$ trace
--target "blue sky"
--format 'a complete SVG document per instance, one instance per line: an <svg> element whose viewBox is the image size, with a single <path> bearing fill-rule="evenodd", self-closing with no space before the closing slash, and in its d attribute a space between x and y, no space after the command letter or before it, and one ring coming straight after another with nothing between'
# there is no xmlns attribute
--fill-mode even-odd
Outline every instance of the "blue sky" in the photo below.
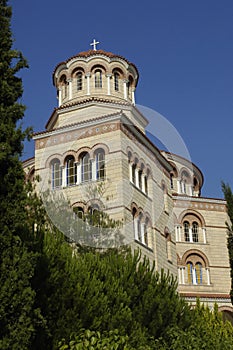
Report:
<svg viewBox="0 0 233 350"><path fill-rule="evenodd" d="M32 125L35 131L43 131L47 120L57 105L56 91L52 84L52 71L58 63L78 53L90 49L91 39L96 38L100 43L98 48L124 56L138 67L140 76L136 94L136 103L154 109L170 121L182 137L189 151L192 161L202 170L205 180L202 196L222 198L221 179L233 186L233 164L232 160L233 144L232 130L233 120L233 0L218 1L214 0L197 1L179 0L147 0L143 1L121 0L114 2L107 1L47 0L34 1L30 0L12 0L8 3L13 7L12 29L15 40L14 47L22 51L28 61L30 68L21 72L24 88L24 95L22 101L27 107L24 122L25 126ZM32 156L34 147L32 143L25 145L24 159Z"/></svg>

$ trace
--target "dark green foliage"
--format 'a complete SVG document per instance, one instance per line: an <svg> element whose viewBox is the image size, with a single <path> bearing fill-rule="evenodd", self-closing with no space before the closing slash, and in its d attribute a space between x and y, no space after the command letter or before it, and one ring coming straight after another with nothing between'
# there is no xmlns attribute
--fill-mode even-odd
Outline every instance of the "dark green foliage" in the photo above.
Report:
<svg viewBox="0 0 233 350"><path fill-rule="evenodd" d="M19 121L23 118L25 107L18 102L21 96L23 91L21 78L15 75L22 68L27 67L26 61L20 52L11 49L12 41L10 28L11 8L7 6L7 1L0 1L0 26L1 30L0 41L0 115L0 204L0 218L1 216L0 228L3 229L5 224L12 232L16 230L17 225L20 225L23 212L23 202L25 194L23 189L24 185L23 181L24 175L19 157L21 155L23 147L22 141L29 135L29 130L23 131L18 125Z"/></svg>
<svg viewBox="0 0 233 350"><path fill-rule="evenodd" d="M198 300L195 308L192 312L193 320L189 328L184 331L178 327L174 327L169 330L166 338L161 338L156 340L156 349L161 350L200 350L233 350L233 328L231 324L227 322L223 322L221 314L218 311L218 307L216 303L213 313L209 308L202 306Z"/></svg>
<svg viewBox="0 0 233 350"><path fill-rule="evenodd" d="M233 194L229 185L222 182L222 188L224 195L225 199L227 202L227 206L228 214L230 219L230 223L226 223L228 230L228 246L229 256L231 271L231 292L230 292L232 304L233 302Z"/></svg>
<svg viewBox="0 0 233 350"><path fill-rule="evenodd" d="M183 329L190 324L190 315L189 308L179 296L176 291L177 284L173 277L163 273L159 275L149 264L148 259L141 259L139 252L133 255L129 249L124 249L120 252L116 250L109 250L102 252L84 250L69 246L63 237L57 230L52 234L46 234L41 263L42 276L41 281L42 289L37 291L37 296L40 303L38 305L47 321L47 325L51 335L46 334L42 344L38 338L33 349L45 348L48 344L55 349L62 337L68 341L71 334L78 334L82 328L102 333L117 329L122 336L128 336L131 347L145 346L151 338L165 335L169 328L176 325Z"/></svg>
<svg viewBox="0 0 233 350"><path fill-rule="evenodd" d="M101 333L97 331L84 330L79 336L75 335L72 336L68 346L63 339L59 344L59 350L89 350L93 349L108 350L134 350L129 344L128 337L121 336L117 330Z"/></svg>
<svg viewBox="0 0 233 350"><path fill-rule="evenodd" d="M33 238L28 219L29 214L26 209L28 202L27 194L25 190L24 175L20 158L23 147L23 141L29 134L28 129L24 132L19 125L19 121L23 118L25 107L19 103L23 91L21 79L17 75L20 69L27 66L26 62L21 53L11 49L12 43L10 26L11 14L11 8L7 6L7 1L0 0L0 26L1 30L0 41L0 349L29 349L36 328L36 324L42 322L40 311L34 306L35 292L31 287L31 283L38 255L33 251L28 250L29 246L33 246Z"/></svg>

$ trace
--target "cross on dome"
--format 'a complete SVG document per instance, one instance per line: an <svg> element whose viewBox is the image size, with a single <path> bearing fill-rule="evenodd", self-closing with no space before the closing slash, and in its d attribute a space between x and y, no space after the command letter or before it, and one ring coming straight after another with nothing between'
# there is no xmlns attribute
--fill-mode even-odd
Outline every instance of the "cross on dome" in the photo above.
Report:
<svg viewBox="0 0 233 350"><path fill-rule="evenodd" d="M93 50L96 51L96 48L97 44L101 43L99 42L94 39L93 38L93 42L89 45L92 46L93 46Z"/></svg>

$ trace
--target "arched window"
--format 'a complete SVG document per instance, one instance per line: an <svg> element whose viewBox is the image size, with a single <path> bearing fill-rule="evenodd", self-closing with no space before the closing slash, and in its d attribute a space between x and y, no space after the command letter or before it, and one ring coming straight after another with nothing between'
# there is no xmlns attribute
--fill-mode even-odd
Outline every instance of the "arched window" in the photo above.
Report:
<svg viewBox="0 0 233 350"><path fill-rule="evenodd" d="M96 203L94 206L90 206L88 209L88 214L87 218L90 225L97 227L99 227L101 226L103 221L102 212L100 210L98 205Z"/></svg>
<svg viewBox="0 0 233 350"><path fill-rule="evenodd" d="M186 179L182 179L181 182L181 193L186 194L187 187L186 184Z"/></svg>
<svg viewBox="0 0 233 350"><path fill-rule="evenodd" d="M187 264L188 282L188 283L196 285L198 284L202 284L202 264L199 262L198 262L194 265L190 260Z"/></svg>
<svg viewBox="0 0 233 350"><path fill-rule="evenodd" d="M146 218L144 228L144 241L145 245L149 246L148 245L148 232L149 220L150 219Z"/></svg>
<svg viewBox="0 0 233 350"><path fill-rule="evenodd" d="M95 73L95 88L102 88L102 71L100 70L96 70Z"/></svg>
<svg viewBox="0 0 233 350"><path fill-rule="evenodd" d="M188 281L189 284L193 283L193 266L192 262L188 262L187 265Z"/></svg>
<svg viewBox="0 0 233 350"><path fill-rule="evenodd" d="M170 174L170 186L172 190L174 188L173 179L174 175L172 174Z"/></svg>
<svg viewBox="0 0 233 350"><path fill-rule="evenodd" d="M132 76L129 76L127 85L128 95L131 99L131 94L133 82L133 80Z"/></svg>
<svg viewBox="0 0 233 350"><path fill-rule="evenodd" d="M147 177L146 175L144 179L145 183L145 194L149 195L148 194L148 184Z"/></svg>
<svg viewBox="0 0 233 350"><path fill-rule="evenodd" d="M77 91L83 90L82 89L82 73L80 72L78 72L76 78L77 76Z"/></svg>
<svg viewBox="0 0 233 350"><path fill-rule="evenodd" d="M132 181L135 185L136 181L136 164L133 164L132 167Z"/></svg>
<svg viewBox="0 0 233 350"><path fill-rule="evenodd" d="M66 159L66 182L67 186L71 186L76 184L76 180L77 175L76 170L75 161L73 156L71 156Z"/></svg>
<svg viewBox="0 0 233 350"><path fill-rule="evenodd" d="M91 181L92 177L92 165L89 154L88 153L84 153L81 159L81 180L82 182L86 182Z"/></svg>
<svg viewBox="0 0 233 350"><path fill-rule="evenodd" d="M139 179L139 187L142 191L142 170L140 170L138 175Z"/></svg>
<svg viewBox="0 0 233 350"><path fill-rule="evenodd" d="M61 187L62 181L62 169L60 163L61 162L57 159L54 159L51 164L52 174L52 187L53 189Z"/></svg>
<svg viewBox="0 0 233 350"><path fill-rule="evenodd" d="M97 180L104 180L105 178L105 154L103 150L99 150L96 154L96 176Z"/></svg>
<svg viewBox="0 0 233 350"><path fill-rule="evenodd" d="M143 215L144 214L140 213L138 219L138 239L141 243L142 241L142 221Z"/></svg>
<svg viewBox="0 0 233 350"><path fill-rule="evenodd" d="M198 242L198 224L197 222L193 222L192 226L192 230L193 242Z"/></svg>
<svg viewBox="0 0 233 350"><path fill-rule="evenodd" d="M84 211L82 207L78 206L79 207L74 207L73 210L77 218L84 220Z"/></svg>
<svg viewBox="0 0 233 350"><path fill-rule="evenodd" d="M115 72L114 75L114 85L115 91L119 91L119 73Z"/></svg>
<svg viewBox="0 0 233 350"><path fill-rule="evenodd" d="M190 176L186 170L183 170L181 175L180 186L181 193L186 194L187 194L188 184L190 188Z"/></svg>
<svg viewBox="0 0 233 350"><path fill-rule="evenodd" d="M186 221L184 223L184 231L185 241L190 241L189 230L189 223L190 222Z"/></svg>
<svg viewBox="0 0 233 350"><path fill-rule="evenodd" d="M202 265L199 261L195 266L196 278L196 283L198 284L202 284Z"/></svg>
<svg viewBox="0 0 233 350"><path fill-rule="evenodd" d="M166 227L165 231L166 245L167 260L171 262L172 262L172 249L171 234L170 234L168 229Z"/></svg>
<svg viewBox="0 0 233 350"><path fill-rule="evenodd" d="M138 227L136 215L137 211L136 208L133 208L132 210L133 222L133 226L134 236L135 240L138 240Z"/></svg>
<svg viewBox="0 0 233 350"><path fill-rule="evenodd" d="M62 89L62 96L64 100L68 95L68 86L67 79L65 75L62 75L61 79L60 80L61 85Z"/></svg>

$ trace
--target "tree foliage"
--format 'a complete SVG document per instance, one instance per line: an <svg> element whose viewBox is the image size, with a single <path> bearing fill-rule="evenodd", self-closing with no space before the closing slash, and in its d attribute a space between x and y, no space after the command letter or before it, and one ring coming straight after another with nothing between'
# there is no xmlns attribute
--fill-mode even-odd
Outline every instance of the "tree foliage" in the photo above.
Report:
<svg viewBox="0 0 233 350"><path fill-rule="evenodd" d="M226 223L228 231L228 241L227 239L228 246L229 258L231 270L231 292L230 292L232 304L233 302L233 194L231 189L229 185L222 182L222 188L224 195L225 199L227 202L227 209L230 220L230 224L229 222Z"/></svg>
<svg viewBox="0 0 233 350"><path fill-rule="evenodd" d="M177 285L175 279L170 275L164 273L160 274L151 267L147 259L141 257L139 252L132 254L130 249L124 249L120 252L116 250L108 250L104 252L74 248L67 244L62 235L58 232L46 235L41 264L44 266L42 279L39 284L43 283L43 287L37 294L40 301L39 306L46 320L51 336L44 340L47 345L50 340L52 348L56 347L61 338L69 340L70 334L78 332L82 329L91 329L92 331L107 332L117 329L122 336L128 336L132 346L147 343L147 339L165 334L171 325L179 325L183 330L189 323L190 314L188 305L178 296L176 289ZM46 344L39 344L40 348Z"/></svg>
<svg viewBox="0 0 233 350"><path fill-rule="evenodd" d="M21 78L17 75L21 68L27 67L27 63L20 52L12 49L12 41L10 25L11 15L11 10L6 1L0 0L0 26L1 30L0 41L0 160L0 349L28 349L35 331L36 323L41 321L40 310L35 307L35 292L31 286L31 282L37 258L36 252L28 249L32 244L33 240L28 220L27 206L28 198L25 188L24 175L20 158L23 148L23 141L29 134L29 130L23 131L19 124L24 114L25 107L19 101L23 91Z"/></svg>

